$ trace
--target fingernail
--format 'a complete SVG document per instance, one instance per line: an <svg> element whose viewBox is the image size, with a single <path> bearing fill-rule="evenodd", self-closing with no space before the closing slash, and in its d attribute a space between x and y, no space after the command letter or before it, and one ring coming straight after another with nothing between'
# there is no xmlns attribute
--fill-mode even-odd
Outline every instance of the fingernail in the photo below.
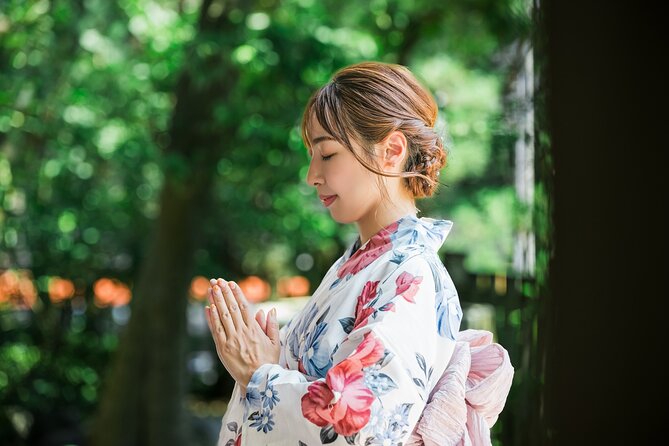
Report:
<svg viewBox="0 0 669 446"><path fill-rule="evenodd" d="M210 278L210 283L212 286L216 284L216 280L212 278L211 280Z"/></svg>
<svg viewBox="0 0 669 446"><path fill-rule="evenodd" d="M235 284L234 282L230 282L228 283L230 288L233 289L235 289Z"/></svg>

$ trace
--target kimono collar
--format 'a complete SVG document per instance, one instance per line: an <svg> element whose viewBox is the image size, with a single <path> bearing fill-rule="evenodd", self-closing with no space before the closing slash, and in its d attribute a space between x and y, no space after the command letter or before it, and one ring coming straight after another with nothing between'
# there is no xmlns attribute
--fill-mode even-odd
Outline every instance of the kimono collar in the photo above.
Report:
<svg viewBox="0 0 669 446"><path fill-rule="evenodd" d="M359 236L343 256L342 263L337 272L338 277L342 278L348 274L355 274L364 268L387 251L408 246L418 245L437 252L443 244L451 229L453 223L449 220L436 219L425 217L420 218L412 214L408 214L386 226L380 230L361 246Z"/></svg>

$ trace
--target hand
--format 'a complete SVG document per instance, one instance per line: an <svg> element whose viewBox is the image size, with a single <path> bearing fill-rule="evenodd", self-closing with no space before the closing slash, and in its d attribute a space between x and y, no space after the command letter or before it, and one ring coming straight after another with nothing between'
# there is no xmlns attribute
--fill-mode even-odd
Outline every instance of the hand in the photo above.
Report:
<svg viewBox="0 0 669 446"><path fill-rule="evenodd" d="M238 285L233 282L226 282L222 279L212 280L209 296L210 306L205 307L205 312L209 327L214 340L219 358L232 377L237 381L244 391L254 371L260 366L267 363L278 363L280 353L279 332L275 309L271 310L263 322L264 312L258 312L255 319L249 314L249 305Z"/></svg>

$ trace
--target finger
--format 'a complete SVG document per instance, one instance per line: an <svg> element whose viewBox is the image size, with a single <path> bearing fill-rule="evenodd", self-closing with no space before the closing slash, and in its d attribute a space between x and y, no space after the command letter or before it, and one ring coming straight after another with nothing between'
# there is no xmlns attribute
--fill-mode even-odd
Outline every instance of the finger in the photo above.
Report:
<svg viewBox="0 0 669 446"><path fill-rule="evenodd" d="M233 321L233 316L227 304L226 300L223 295L221 288L217 284L213 288L213 296L217 310L217 315L226 333L226 337L233 337L236 333L235 324Z"/></svg>
<svg viewBox="0 0 669 446"><path fill-rule="evenodd" d="M278 344L280 339L279 332L279 326L275 308L271 309L268 315L267 330L267 335L270 339Z"/></svg>
<svg viewBox="0 0 669 446"><path fill-rule="evenodd" d="M225 343L227 339L226 334L220 319L218 316L218 311L215 305L206 308L207 318L209 327L213 338L217 347L218 348L221 343Z"/></svg>
<svg viewBox="0 0 669 446"><path fill-rule="evenodd" d="M247 325L241 313L241 308L227 282L222 279L218 279L218 287L221 291L223 299L224 299L230 313L234 326L236 330L240 330Z"/></svg>
<svg viewBox="0 0 669 446"><path fill-rule="evenodd" d="M240 287L234 282L228 282L228 285L232 292L236 300L240 310L241 315L246 325L250 326L252 320L249 309L250 309L250 305L248 301L244 295Z"/></svg>
<svg viewBox="0 0 669 446"><path fill-rule="evenodd" d="M266 326L267 320L266 322L266 317L263 310L261 308L256 314L255 318L262 330L262 331L266 333Z"/></svg>

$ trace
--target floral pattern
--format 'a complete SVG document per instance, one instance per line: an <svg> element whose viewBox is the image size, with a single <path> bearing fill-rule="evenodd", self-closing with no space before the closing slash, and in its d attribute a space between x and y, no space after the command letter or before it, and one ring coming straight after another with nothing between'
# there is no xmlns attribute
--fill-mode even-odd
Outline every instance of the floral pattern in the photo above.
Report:
<svg viewBox="0 0 669 446"><path fill-rule="evenodd" d="M437 253L451 228L451 222L408 215L383 228L356 251L359 239L336 262L301 313L280 330L282 348L279 364L265 364L256 370L242 396L237 385L223 420L218 446L295 445L331 444L336 445L399 445L406 442L420 416L430 392L445 369L453 350L462 315L456 289Z"/></svg>

